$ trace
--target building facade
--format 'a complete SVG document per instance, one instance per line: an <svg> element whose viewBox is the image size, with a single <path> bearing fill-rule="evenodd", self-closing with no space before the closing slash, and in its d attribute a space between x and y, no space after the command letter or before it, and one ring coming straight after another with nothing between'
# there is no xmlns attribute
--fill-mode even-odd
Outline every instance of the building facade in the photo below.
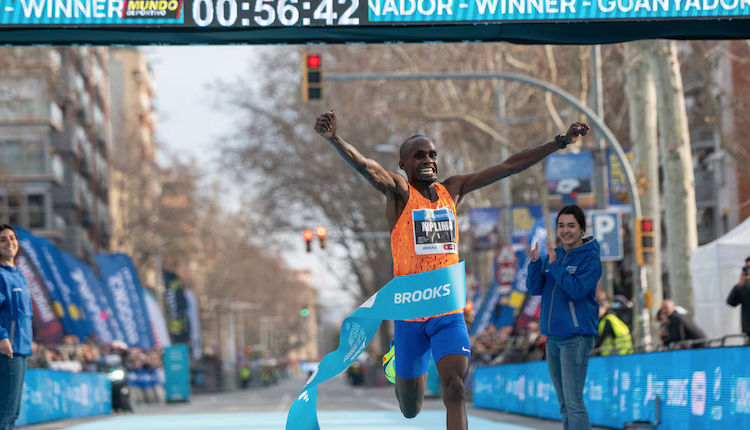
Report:
<svg viewBox="0 0 750 430"><path fill-rule="evenodd" d="M112 181L110 197L113 226L111 245L112 252L123 252L132 257L144 286L155 291L159 299L164 291L161 270L160 250L156 228L158 220L158 202L161 192L159 182L156 155L155 134L157 119L155 104L155 85L149 65L140 48L111 47L109 60L111 113L113 135L112 156Z"/></svg>
<svg viewBox="0 0 750 430"><path fill-rule="evenodd" d="M111 145L111 127L109 119L108 49L99 47L44 48L40 47L16 47L2 49L0 77L0 217L5 222L30 229L36 234L48 238L61 248L89 262L95 253L108 250L112 227L109 210L109 153Z"/></svg>

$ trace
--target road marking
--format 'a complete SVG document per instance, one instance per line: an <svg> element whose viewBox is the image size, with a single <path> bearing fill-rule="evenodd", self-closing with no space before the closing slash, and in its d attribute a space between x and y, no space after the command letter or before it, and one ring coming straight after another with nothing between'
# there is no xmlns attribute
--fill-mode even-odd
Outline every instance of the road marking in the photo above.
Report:
<svg viewBox="0 0 750 430"><path fill-rule="evenodd" d="M369 401L374 404L385 409L398 411L399 407L398 406L388 402L383 401L379 399L375 399L371 398Z"/></svg>

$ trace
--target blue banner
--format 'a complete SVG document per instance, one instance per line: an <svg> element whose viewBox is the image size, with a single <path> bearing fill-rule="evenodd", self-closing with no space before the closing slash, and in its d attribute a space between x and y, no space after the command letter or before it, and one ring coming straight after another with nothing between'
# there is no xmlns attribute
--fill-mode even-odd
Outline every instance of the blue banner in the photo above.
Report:
<svg viewBox="0 0 750 430"><path fill-rule="evenodd" d="M164 276L165 290L164 303L166 314L166 322L171 342L177 344L187 344L191 338L190 326L188 318L188 304L182 280L174 273L165 271Z"/></svg>
<svg viewBox="0 0 750 430"><path fill-rule="evenodd" d="M47 240L33 235L27 230L15 227L18 236L19 244L36 269L54 302L55 313L60 317L66 333L76 335L82 340L94 332L92 328L86 319L85 310L81 308L81 302L76 289L61 255L59 250Z"/></svg>
<svg viewBox="0 0 750 430"><path fill-rule="evenodd" d="M109 345L114 340L124 341L124 335L108 301L107 296L103 290L102 282L89 266L85 264L66 252L62 252L63 257L70 274L78 293L82 300L82 305L85 310L89 320L98 336L100 340Z"/></svg>
<svg viewBox="0 0 750 430"><path fill-rule="evenodd" d="M511 231L511 239L517 263L512 290L502 298L503 306L498 315L495 324L498 328L513 325L526 299L526 279L529 263L526 253L526 245L530 242L540 223L543 229L542 205L513 205L511 209L513 223ZM544 241L539 245L544 248Z"/></svg>
<svg viewBox="0 0 750 430"><path fill-rule="evenodd" d="M22 248L16 259L16 265L25 278L32 298L33 312L32 322L33 328L33 337L39 343L55 345L60 344L65 334L63 326L55 309L54 301L33 264L23 250Z"/></svg>
<svg viewBox="0 0 750 430"><path fill-rule="evenodd" d="M316 409L317 401L317 386L340 373L353 363L370 342L383 320L399 320L420 318L464 308L466 299L464 261L457 264L443 268L416 274L396 277L366 301L342 322L339 347L334 351L325 355L315 371L291 406L286 423L286 430L319 430Z"/></svg>
<svg viewBox="0 0 750 430"><path fill-rule="evenodd" d="M368 20L372 23L390 23L394 24L412 22L427 23L487 22L588 21L637 20L659 20L680 18L689 19L748 17L750 12L746 1L734 0L570 0L551 1L531 0L467 0L442 2L418 0L368 0Z"/></svg>
<svg viewBox="0 0 750 430"><path fill-rule="evenodd" d="M529 258L524 246L523 252L519 254L519 269L516 274L515 289L519 292L523 292L524 298L519 312L514 313L515 317L514 326L517 328L525 328L529 321L536 318L541 300L541 296L529 296L527 291L526 284L528 273ZM547 230L543 218L539 217L536 221L529 237L528 244L533 248L537 246L540 254L540 258L544 259L547 255L545 242L547 241Z"/></svg>
<svg viewBox="0 0 750 430"><path fill-rule="evenodd" d="M500 207L489 207L475 208L471 207L469 211L470 225L470 230L473 241L472 247L476 250L494 250L498 248L500 241L499 225L500 221Z"/></svg>
<svg viewBox="0 0 750 430"><path fill-rule="evenodd" d="M541 205L513 205L511 209L512 228L511 233L512 248L517 262L512 289L508 291L503 291L501 295L501 301L503 305L494 322L498 328L512 325L520 311L526 297L526 279L528 262L526 252L526 246L529 242L535 228L542 219L543 213Z"/></svg>
<svg viewBox="0 0 750 430"><path fill-rule="evenodd" d="M201 358L203 349L202 348L200 324L200 311L197 298L194 292L188 289L185 293L188 304L188 319L190 327L190 346L193 358L197 360Z"/></svg>
<svg viewBox="0 0 750 430"><path fill-rule="evenodd" d="M546 160L546 177L548 189L550 196L564 196L574 194L578 195L591 193L593 190L593 172L594 166L592 153L588 151L582 151L578 153L556 153L549 156Z"/></svg>
<svg viewBox="0 0 750 430"><path fill-rule="evenodd" d="M0 24L5 25L11 24L24 25L42 24L51 25L125 25L146 24L150 25L179 24L184 23L184 1L176 0L160 1L150 9L149 2L142 2L130 0L82 0L62 2L57 2L41 0L0 0L0 8L5 12L0 15Z"/></svg>
<svg viewBox="0 0 750 430"><path fill-rule="evenodd" d="M499 285L495 282L493 282L482 301L478 311L476 312L475 317L469 328L469 334L472 336L479 334L486 330L492 320L493 314L500 297L500 290Z"/></svg>
<svg viewBox="0 0 750 430"><path fill-rule="evenodd" d="M151 331L151 326L143 296L143 290L134 267L129 257L124 254L113 254L109 255L97 254L95 259L104 283L106 293L115 307L114 311L122 329L126 343L130 346L136 346L144 348L152 348L154 343Z"/></svg>
<svg viewBox="0 0 750 430"><path fill-rule="evenodd" d="M747 362L750 347L726 347L721 348L678 350L674 351L591 358L589 362L584 398L592 425L622 429L626 423L637 421L655 422L657 397L659 402L660 430L683 430L750 429L750 367ZM472 390L474 406L551 419L560 419L559 406L545 360L526 363L476 368Z"/></svg>
<svg viewBox="0 0 750 430"><path fill-rule="evenodd" d="M627 180L624 168L620 162L615 152L608 148L606 151L609 177L609 206L621 206L625 209L630 210L628 191L627 193ZM626 148L623 150L627 159L632 162L633 154L632 149Z"/></svg>
<svg viewBox="0 0 750 430"><path fill-rule="evenodd" d="M20 415L14 425L19 426L55 420L107 414L111 414L111 385L106 373L76 373L43 369L29 369L26 373L22 396Z"/></svg>
<svg viewBox="0 0 750 430"><path fill-rule="evenodd" d="M190 397L190 372L189 363L190 359L187 345L178 344L164 348L163 358L165 373L165 393L167 402L180 401L188 401Z"/></svg>
<svg viewBox="0 0 750 430"><path fill-rule="evenodd" d="M533 233L533 229L538 220L542 219L543 213L541 205L514 205L511 207L512 219L511 241L514 246L514 250L517 251L521 248L515 245L522 245L525 253L525 246L529 241L529 236Z"/></svg>

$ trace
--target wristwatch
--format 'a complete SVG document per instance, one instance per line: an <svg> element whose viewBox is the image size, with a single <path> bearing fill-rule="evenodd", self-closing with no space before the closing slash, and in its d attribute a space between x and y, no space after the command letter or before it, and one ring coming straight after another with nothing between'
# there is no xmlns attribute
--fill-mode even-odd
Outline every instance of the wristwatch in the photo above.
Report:
<svg viewBox="0 0 750 430"><path fill-rule="evenodd" d="M565 149L571 142L565 140L566 136L565 134L560 134L556 136L555 135L555 140L557 143L559 148L561 149Z"/></svg>

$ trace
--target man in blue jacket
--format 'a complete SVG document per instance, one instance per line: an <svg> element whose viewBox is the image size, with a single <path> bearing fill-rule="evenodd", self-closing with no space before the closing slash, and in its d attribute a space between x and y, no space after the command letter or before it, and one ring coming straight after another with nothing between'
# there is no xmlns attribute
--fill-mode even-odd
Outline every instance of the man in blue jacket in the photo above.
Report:
<svg viewBox="0 0 750 430"><path fill-rule="evenodd" d="M7 224L1 224L0 229L0 430L13 430L15 422L19 416L22 391L27 364L27 358L32 355L32 306L30 293L25 278L15 266L15 258L19 248L15 230Z"/></svg>

